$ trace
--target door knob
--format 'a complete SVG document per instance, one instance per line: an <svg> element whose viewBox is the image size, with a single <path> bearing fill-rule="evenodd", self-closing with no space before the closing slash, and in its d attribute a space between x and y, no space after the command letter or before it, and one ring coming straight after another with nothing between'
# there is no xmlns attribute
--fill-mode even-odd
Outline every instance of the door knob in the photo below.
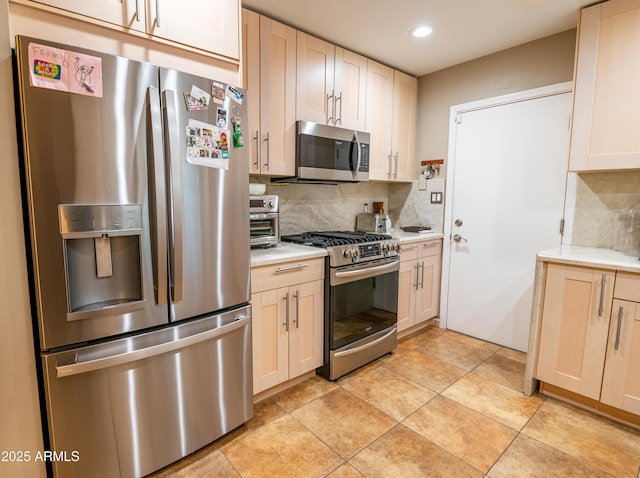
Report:
<svg viewBox="0 0 640 478"><path fill-rule="evenodd" d="M456 234L453 236L453 240L457 242L468 242L467 239L463 238L460 234Z"/></svg>

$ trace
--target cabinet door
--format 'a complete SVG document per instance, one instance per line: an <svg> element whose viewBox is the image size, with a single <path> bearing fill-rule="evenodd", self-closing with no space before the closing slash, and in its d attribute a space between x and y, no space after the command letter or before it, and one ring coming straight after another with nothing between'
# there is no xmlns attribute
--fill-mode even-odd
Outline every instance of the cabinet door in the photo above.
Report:
<svg viewBox="0 0 640 478"><path fill-rule="evenodd" d="M440 282L441 274L441 254L439 254L429 256L419 259L418 263L419 275L419 286L416 301L415 314L416 318L415 323L418 324L439 315ZM437 247L440 252L439 241L432 247Z"/></svg>
<svg viewBox="0 0 640 478"><path fill-rule="evenodd" d="M286 316L286 296L288 288L271 290L253 294L251 298L252 308L253 381L254 395L287 380L289 375L288 364L288 335L285 324Z"/></svg>
<svg viewBox="0 0 640 478"><path fill-rule="evenodd" d="M335 82L336 125L342 127L359 131L365 131L366 92L367 70L367 58L342 48L335 47Z"/></svg>
<svg viewBox="0 0 640 478"><path fill-rule="evenodd" d="M415 324L415 304L417 277L417 262L413 260L401 262L399 272L398 295L398 309L397 326L398 332L408 329Z"/></svg>
<svg viewBox="0 0 640 478"><path fill-rule="evenodd" d="M603 371L615 276L615 272L568 265L548 263L546 273L542 317L536 378L545 382L596 400L599 400Z"/></svg>
<svg viewBox="0 0 640 478"><path fill-rule="evenodd" d="M145 31L145 0L46 0L41 3L110 23L143 32Z"/></svg>
<svg viewBox="0 0 640 478"><path fill-rule="evenodd" d="M336 120L334 78L335 46L327 42L301 32L297 32L297 119L310 121L322 124L334 125Z"/></svg>
<svg viewBox="0 0 640 478"><path fill-rule="evenodd" d="M233 59L239 59L240 47L240 6L238 0L184 0L179 2L167 0L147 0L149 12L147 24L147 31L152 35L174 41Z"/></svg>
<svg viewBox="0 0 640 478"><path fill-rule="evenodd" d="M415 137L417 113L417 79L395 70L394 75L393 114L391 137L391 149L393 153L393 164L392 179L400 181L411 181L417 178L417 164L415 158Z"/></svg>
<svg viewBox="0 0 640 478"><path fill-rule="evenodd" d="M262 16L260 20L260 125L260 158L263 174L274 176L293 176L295 167L295 109L296 87L296 30Z"/></svg>
<svg viewBox="0 0 640 478"><path fill-rule="evenodd" d="M640 415L640 375L637 370L640 363L640 303L620 300L615 299L613 303L606 359L602 387L601 402L635 414Z"/></svg>
<svg viewBox="0 0 640 478"><path fill-rule="evenodd" d="M392 148L391 143L394 70L376 62L369 60L367 64L366 106L365 121L365 130L371 134L370 153L370 170L369 175L371 180L392 180Z"/></svg>
<svg viewBox="0 0 640 478"><path fill-rule="evenodd" d="M612 0L584 9L581 13L575 83L573 122L570 155L570 169L576 171L640 168L640 137L637 133L640 126L640 96L637 91L640 80L640 0Z"/></svg>
<svg viewBox="0 0 640 478"><path fill-rule="evenodd" d="M289 379L313 370L322 365L323 361L323 299L324 295L323 288L324 281L320 280L289 287L290 300L289 351Z"/></svg>
<svg viewBox="0 0 640 478"><path fill-rule="evenodd" d="M243 86L251 93L247 104L248 110L246 131L249 138L248 146L249 150L250 174L260 174L259 144L260 132L260 14L244 9L242 13L242 20L243 54L242 58L243 78Z"/></svg>

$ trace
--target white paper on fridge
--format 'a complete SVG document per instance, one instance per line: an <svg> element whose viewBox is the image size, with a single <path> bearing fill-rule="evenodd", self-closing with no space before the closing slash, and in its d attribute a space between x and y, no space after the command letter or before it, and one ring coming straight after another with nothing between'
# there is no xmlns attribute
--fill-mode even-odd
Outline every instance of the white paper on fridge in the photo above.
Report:
<svg viewBox="0 0 640 478"><path fill-rule="evenodd" d="M102 62L101 58L75 52L34 43L29 43L28 53L30 72L30 84L35 87L44 88L97 97L103 97L102 76Z"/></svg>
<svg viewBox="0 0 640 478"><path fill-rule="evenodd" d="M216 126L195 120L189 119L186 129L186 156L187 162L197 165L227 170L229 169L229 145L230 131Z"/></svg>

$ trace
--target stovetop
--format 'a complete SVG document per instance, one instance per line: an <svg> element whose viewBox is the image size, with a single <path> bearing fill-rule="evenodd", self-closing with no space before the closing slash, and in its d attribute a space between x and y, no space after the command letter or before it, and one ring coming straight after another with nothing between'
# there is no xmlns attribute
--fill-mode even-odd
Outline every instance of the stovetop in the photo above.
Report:
<svg viewBox="0 0 640 478"><path fill-rule="evenodd" d="M314 231L293 235L280 236L281 241L328 249L330 267L338 267L385 259L397 258L399 254L399 241L386 234L348 231Z"/></svg>
<svg viewBox="0 0 640 478"><path fill-rule="evenodd" d="M328 248L334 246L354 244L391 240L392 236L386 234L382 234L365 232L343 231L312 231L294 235L281 236L281 241L289 242L316 247Z"/></svg>

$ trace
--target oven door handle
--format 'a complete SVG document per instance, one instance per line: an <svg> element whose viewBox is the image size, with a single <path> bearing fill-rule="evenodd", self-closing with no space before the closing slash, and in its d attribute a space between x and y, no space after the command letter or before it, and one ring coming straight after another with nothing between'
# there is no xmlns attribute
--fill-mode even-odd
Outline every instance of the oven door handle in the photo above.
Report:
<svg viewBox="0 0 640 478"><path fill-rule="evenodd" d="M370 348L387 339L391 336L397 334L397 329L395 326L391 331L384 335L385 336L380 337L373 341L365 344L361 346L339 352L333 354L334 357L341 357L350 355L361 352L363 350Z"/></svg>
<svg viewBox="0 0 640 478"><path fill-rule="evenodd" d="M393 261L393 262L386 264L367 268L347 271L339 271L335 272L335 278L351 278L361 276L369 276L373 271L376 275L380 272L391 271L398 268L398 261Z"/></svg>

